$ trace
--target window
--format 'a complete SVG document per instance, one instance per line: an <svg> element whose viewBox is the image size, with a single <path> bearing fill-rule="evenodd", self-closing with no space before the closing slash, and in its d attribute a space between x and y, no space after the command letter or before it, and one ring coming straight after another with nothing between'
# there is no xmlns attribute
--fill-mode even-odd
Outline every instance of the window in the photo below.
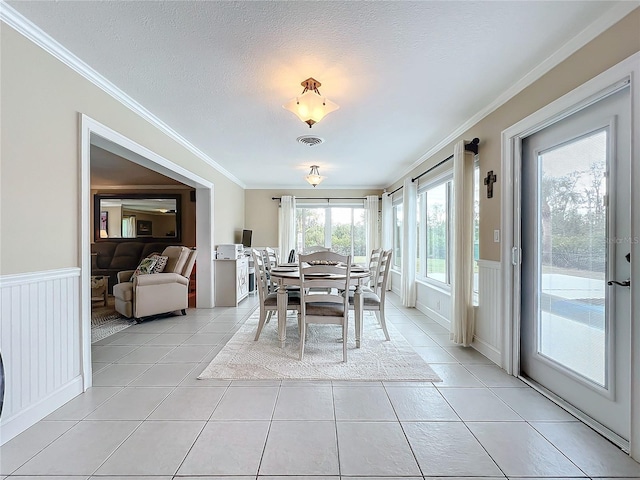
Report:
<svg viewBox="0 0 640 480"><path fill-rule="evenodd" d="M332 250L343 255L351 255L354 262L365 264L368 260L366 249L365 208L359 207L327 207L298 206L296 210L296 248L297 252L303 252L309 247L318 245L328 247Z"/></svg>
<svg viewBox="0 0 640 480"><path fill-rule="evenodd" d="M393 216L394 220L393 235L394 263L393 266L398 269L401 269L402 263L402 251L403 229L403 204L398 204L393 206Z"/></svg>
<svg viewBox="0 0 640 480"><path fill-rule="evenodd" d="M445 283L449 283L449 221L450 217L449 213L449 199L451 182L445 182L426 191L426 277Z"/></svg>

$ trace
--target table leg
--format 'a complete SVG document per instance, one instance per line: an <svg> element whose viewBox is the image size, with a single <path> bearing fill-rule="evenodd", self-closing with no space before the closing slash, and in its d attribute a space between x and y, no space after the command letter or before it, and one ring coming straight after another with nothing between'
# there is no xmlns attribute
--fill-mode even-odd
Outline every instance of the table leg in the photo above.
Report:
<svg viewBox="0 0 640 480"><path fill-rule="evenodd" d="M278 334L281 345L281 348L284 348L286 340L286 321L288 301L288 297L285 286L280 286L277 292L278 323Z"/></svg>
<svg viewBox="0 0 640 480"><path fill-rule="evenodd" d="M363 318L363 304L361 284L360 286L359 282L354 293L354 305L355 327L356 348L360 348L361 338L363 327L362 328Z"/></svg>

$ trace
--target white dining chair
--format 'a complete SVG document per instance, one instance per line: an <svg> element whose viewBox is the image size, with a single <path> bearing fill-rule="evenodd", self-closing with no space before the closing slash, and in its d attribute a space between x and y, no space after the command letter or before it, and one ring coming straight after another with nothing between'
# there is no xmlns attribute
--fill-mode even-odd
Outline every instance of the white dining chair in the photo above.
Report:
<svg viewBox="0 0 640 480"><path fill-rule="evenodd" d="M251 250L255 268L259 299L259 322L254 341L258 340L265 324L269 322L273 313L277 311L277 293L273 292L269 292L269 280L267 276L266 268L262 253L256 250ZM298 292L288 292L287 310L292 310L299 311L300 307L300 297Z"/></svg>
<svg viewBox="0 0 640 480"><path fill-rule="evenodd" d="M362 293L363 311L373 311L384 333L386 341L390 341L390 338L386 324L385 311L385 301L386 289L391 263L391 258L392 250L386 250L381 254L375 270L373 273L371 287L363 290ZM349 299L349 308L355 311L355 315L359 315L358 311L355 309L354 292L350 292ZM359 317L355 322L360 330L358 338L362 339L363 319Z"/></svg>
<svg viewBox="0 0 640 480"><path fill-rule="evenodd" d="M347 362L347 337L349 306L349 300L348 289L350 281L351 267L351 257L331 252L317 252L307 255L299 255L300 283L300 350L299 359L303 359L306 339L307 325L312 323L323 324L334 324L342 327L343 354L343 362Z"/></svg>

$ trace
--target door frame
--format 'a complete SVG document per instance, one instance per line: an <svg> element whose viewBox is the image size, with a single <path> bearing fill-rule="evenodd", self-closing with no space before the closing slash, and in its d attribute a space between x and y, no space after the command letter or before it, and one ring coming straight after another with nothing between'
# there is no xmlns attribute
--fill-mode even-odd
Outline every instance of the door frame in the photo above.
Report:
<svg viewBox="0 0 640 480"><path fill-rule="evenodd" d="M608 90L615 91L628 82L630 90L631 110L631 236L628 240L634 262L631 266L631 278L640 280L640 209L632 207L640 204L640 84L640 51L503 131L501 135L502 153L501 157L503 202L501 216L501 228L503 233L501 277L504 295L502 302L502 367L510 374L518 376L520 372L520 327L521 243L519 223L520 213L520 191L521 139L534 133L556 122L597 101ZM635 281L631 286L631 399L629 453L636 461L640 460L640 281Z"/></svg>
<svg viewBox="0 0 640 480"><path fill-rule="evenodd" d="M80 282L81 346L81 366L84 392L92 386L91 343L91 302L90 279L91 271L90 248L93 229L91 222L90 147L92 143L92 135L109 141L114 153L133 162L162 174L196 189L196 243L198 250L198 280L196 286L196 308L210 308L214 307L213 292L214 279L213 264L214 226L213 222L214 208L214 184L167 159L84 114L79 114L80 165L79 234L80 256L79 261L81 269Z"/></svg>

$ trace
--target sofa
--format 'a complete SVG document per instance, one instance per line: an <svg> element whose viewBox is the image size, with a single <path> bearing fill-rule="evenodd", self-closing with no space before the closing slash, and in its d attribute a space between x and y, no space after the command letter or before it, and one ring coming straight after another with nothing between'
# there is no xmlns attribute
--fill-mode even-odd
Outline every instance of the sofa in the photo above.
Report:
<svg viewBox="0 0 640 480"><path fill-rule="evenodd" d="M117 276L118 272L129 270L135 270L141 261L152 253L160 253L171 243L165 242L114 241L102 241L91 244L91 276L108 276L109 280L108 285L109 294L113 292L113 287L118 281Z"/></svg>

